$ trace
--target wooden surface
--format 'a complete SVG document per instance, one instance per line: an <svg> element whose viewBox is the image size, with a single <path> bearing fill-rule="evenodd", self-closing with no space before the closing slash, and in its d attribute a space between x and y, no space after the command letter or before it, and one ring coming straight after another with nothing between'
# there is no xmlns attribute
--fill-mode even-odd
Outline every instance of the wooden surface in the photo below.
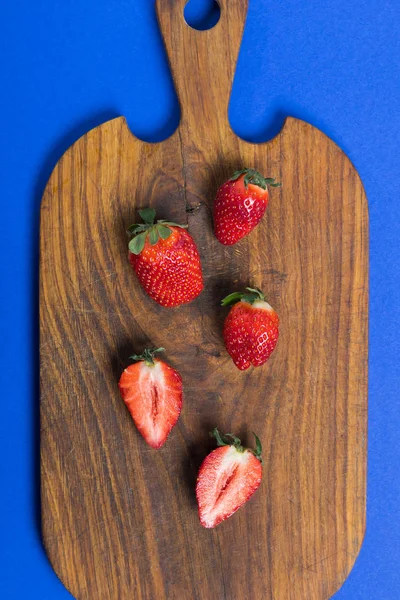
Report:
<svg viewBox="0 0 400 600"><path fill-rule="evenodd" d="M182 108L182 123L174 135L160 144L146 144L134 138L122 117L89 132L69 149L55 168L44 194L41 213L40 298L42 519L44 543L55 571L78 600L326 600L345 580L362 543L365 521L367 389L368 269L368 222L366 197L357 173L341 150L318 130L300 121L289 118L280 134L266 145L251 145L235 137L228 124L227 107L246 9L244 0L221 0L221 20L212 31L193 32L181 17L185 0L158 0L159 17ZM137 208L152 205L160 217L186 222L200 249L206 289L193 303L173 310L159 307L142 292L127 260L126 227L137 219ZM255 430L264 444L264 475L259 492L234 517L213 530L203 530L198 521L194 491L197 467L213 445L207 434L213 426L242 435L249 443ZM167 347L167 359L183 376L185 394L182 415L167 444L158 452L144 444L118 394L117 381L131 354L150 345ZM281 318L280 341L272 358L264 367L239 373L224 349L221 332L226 310L218 306L222 296L247 284L262 287ZM247 165L283 182L283 188L272 191L266 217L251 235L234 247L222 247L212 235L211 207L217 187L236 169Z"/></svg>

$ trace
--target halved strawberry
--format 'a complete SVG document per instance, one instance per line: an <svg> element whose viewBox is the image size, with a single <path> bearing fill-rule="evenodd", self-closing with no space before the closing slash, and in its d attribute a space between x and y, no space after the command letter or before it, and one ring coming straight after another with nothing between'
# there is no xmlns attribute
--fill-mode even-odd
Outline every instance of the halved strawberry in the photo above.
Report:
<svg viewBox="0 0 400 600"><path fill-rule="evenodd" d="M242 447L240 439L231 434L221 435L216 427L210 434L216 439L219 447L208 455L203 462L200 468L197 481L196 492L200 521L205 528L212 528L228 518L250 499L261 483L262 473L261 443L258 437L254 434L256 442L256 451Z"/></svg>
<svg viewBox="0 0 400 600"><path fill-rule="evenodd" d="M136 355L129 357L137 362L125 369L119 381L119 388L121 396L125 402L138 429L148 444L156 449L160 448L165 442L170 432L178 420L182 405L182 378L178 372L161 360L154 358L155 353L163 351L163 347L151 350L145 350L142 355Z"/></svg>

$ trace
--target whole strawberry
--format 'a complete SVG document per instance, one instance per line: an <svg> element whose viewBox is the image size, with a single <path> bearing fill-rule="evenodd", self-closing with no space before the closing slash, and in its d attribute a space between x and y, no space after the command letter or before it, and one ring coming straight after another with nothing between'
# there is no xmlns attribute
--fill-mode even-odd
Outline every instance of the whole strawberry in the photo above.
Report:
<svg viewBox="0 0 400 600"><path fill-rule="evenodd" d="M246 370L252 365L256 367L265 363L269 358L277 343L279 334L279 319L277 314L265 300L263 292L257 288L247 288L244 293L238 292L232 293L223 300L221 304L225 306L233 305L224 323L223 335L226 348L236 366L241 370Z"/></svg>
<svg viewBox="0 0 400 600"><path fill-rule="evenodd" d="M199 254L194 240L186 230L186 226L163 220L155 221L155 210L149 208L138 211L144 223L131 225L128 232L133 236L129 243L129 260L142 286L150 297L159 304L166 307L175 307L191 301L198 296L204 287Z"/></svg>
<svg viewBox="0 0 400 600"><path fill-rule="evenodd" d="M196 492L200 522L205 528L212 528L228 518L249 500L258 488L261 482L262 474L261 442L255 434L256 444L256 450L247 449L242 446L240 439L231 434L222 435L216 428L209 434L216 438L219 447L208 455L201 465L197 479Z"/></svg>
<svg viewBox="0 0 400 600"><path fill-rule="evenodd" d="M143 354L130 357L136 362L127 367L122 374L119 383L120 393L138 429L148 444L158 450L165 442L169 434L179 418L182 406L182 379L179 373L163 361L155 358L155 354L164 350L162 347L157 349L146 349Z"/></svg>
<svg viewBox="0 0 400 600"><path fill-rule="evenodd" d="M224 245L232 245L250 233L261 220L266 210L268 201L268 185L272 187L279 187L281 184L270 178L265 178L256 170L246 168L234 173L231 179L226 182L218 189L213 211L214 217L214 228L217 239Z"/></svg>

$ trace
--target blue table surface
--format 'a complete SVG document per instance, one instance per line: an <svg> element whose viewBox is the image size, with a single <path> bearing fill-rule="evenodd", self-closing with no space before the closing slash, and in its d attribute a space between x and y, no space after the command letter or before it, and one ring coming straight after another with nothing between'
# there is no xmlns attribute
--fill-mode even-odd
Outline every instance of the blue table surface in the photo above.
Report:
<svg viewBox="0 0 400 600"><path fill-rule="evenodd" d="M0 600L63 600L71 597L58 580L47 559L40 538L38 382L38 228L41 194L53 167L71 143L90 128L116 116L125 115L135 136L148 141L164 140L179 124L179 108L157 24L152 0L2 0L0 8L0 113L3 121L0 137L1 266L1 363L2 417L0 421ZM284 0L250 0L250 7L231 98L229 117L234 132L252 142L266 141L281 128L285 114L304 119L321 129L340 145L354 163L364 183L369 202L370 224L370 278L369 439L367 533L354 569L335 599L399 600L400 596L400 478L397 471L400 459L399 365L400 285L400 152L400 2L396 0ZM212 0L192 0L186 18L200 23Z"/></svg>

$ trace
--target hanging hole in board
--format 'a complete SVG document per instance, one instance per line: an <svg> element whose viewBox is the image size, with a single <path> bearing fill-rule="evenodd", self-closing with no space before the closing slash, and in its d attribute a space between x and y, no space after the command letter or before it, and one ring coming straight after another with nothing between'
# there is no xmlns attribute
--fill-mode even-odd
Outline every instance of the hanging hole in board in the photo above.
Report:
<svg viewBox="0 0 400 600"><path fill-rule="evenodd" d="M187 24L192 28L196 30L202 31L210 29L218 23L220 16L220 8L218 3L214 0L189 0L184 9L184 17Z"/></svg>

